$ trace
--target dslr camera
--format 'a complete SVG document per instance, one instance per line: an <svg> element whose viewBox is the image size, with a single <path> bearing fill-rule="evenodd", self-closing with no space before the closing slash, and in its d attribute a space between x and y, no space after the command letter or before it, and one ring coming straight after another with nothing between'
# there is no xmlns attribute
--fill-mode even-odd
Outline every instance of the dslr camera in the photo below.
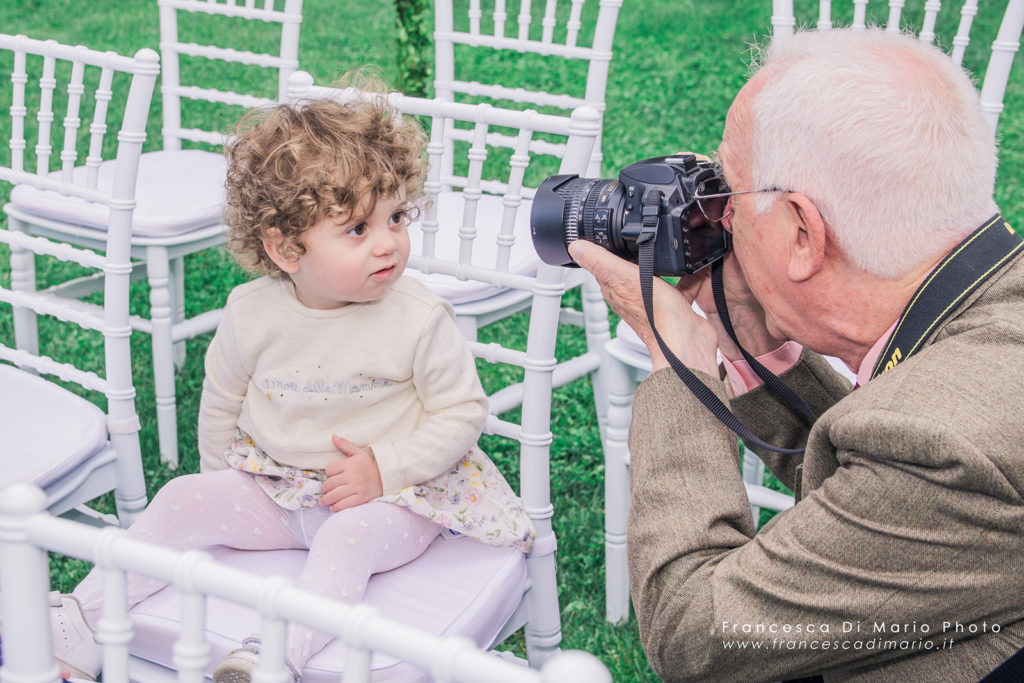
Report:
<svg viewBox="0 0 1024 683"><path fill-rule="evenodd" d="M577 267L568 253L567 246L577 239L586 239L629 261L637 262L639 253L638 239L644 229L656 228L654 247L654 271L655 275L674 276L693 273L725 256L731 248L731 235L720 225L728 197L720 196L729 191L717 163L698 160L692 153L652 158L634 163L621 170L618 179L581 178L576 175L554 175L543 181L535 194L531 211L531 230L534 246L540 258L548 264Z"/></svg>

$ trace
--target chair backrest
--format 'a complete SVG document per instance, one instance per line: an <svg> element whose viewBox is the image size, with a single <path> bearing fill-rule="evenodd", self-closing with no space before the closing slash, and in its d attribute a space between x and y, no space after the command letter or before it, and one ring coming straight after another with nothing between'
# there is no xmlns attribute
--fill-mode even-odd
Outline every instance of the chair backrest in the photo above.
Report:
<svg viewBox="0 0 1024 683"><path fill-rule="evenodd" d="M138 453L138 426L132 381L128 298L131 269L129 246L136 178L152 93L159 70L159 57L153 50L141 49L134 58L0 33L0 57L11 67L12 95L2 129L10 131L9 153L0 166L0 180L15 186L29 186L109 207L109 227L104 255L28 235L9 225L0 231L0 241L10 246L13 274L10 288L0 287L0 299L15 317L33 311L27 324L35 325L35 314L44 314L102 334L105 361L99 366L104 376L82 365L88 361L79 348L68 349L60 362L40 352L33 333L31 343L0 344L0 359L34 372L54 376L106 395L108 428L117 451ZM68 299L35 288L34 258L38 254L100 271L104 281L102 307ZM134 458L119 465L131 469L122 474L142 488L131 495L146 505L140 460ZM106 158L115 160L112 187L98 181L99 168ZM47 336L59 340L63 336L57 331ZM72 269L56 270L56 276ZM55 342L43 350L61 346Z"/></svg>
<svg viewBox="0 0 1024 683"><path fill-rule="evenodd" d="M216 120L225 125L236 120L243 110L284 100L289 76L297 69L300 26L302 18L302 0L158 0L159 9L164 149L180 150L182 140L220 145L224 136L221 130L189 127L182 114L182 99L207 102L224 111ZM248 83L251 91L242 93L224 89L225 83L235 87ZM234 67L211 68L210 61L243 65ZM254 73L254 68L274 71L274 79L266 79L263 73ZM208 108L202 119L210 120ZM183 35L193 36L193 40L186 40ZM229 46L233 39L238 47Z"/></svg>
<svg viewBox="0 0 1024 683"><path fill-rule="evenodd" d="M457 683L484 681L523 683L564 680L611 683L607 669L594 656L581 652L559 653L546 662L541 672L487 653L467 638L434 636L377 614L373 608L328 599L298 587L282 577L264 576L219 564L204 551L177 552L136 540L117 528L97 529L42 513L44 499L39 489L23 483L0 490L0 584L20 587L0 593L0 617L4 626L4 680L56 680L58 670L53 661L49 622L47 550L86 560L104 568L104 605L96 640L105 644L103 680L112 683L128 682L129 639L124 636L133 632L124 591L126 570L176 585L185 596L181 634L175 649L179 680L202 683L210 652L205 640L206 598L216 597L259 610L263 620L261 656L257 675L264 674L263 680L289 680L285 664L285 642L287 621L308 625L342 640L350 647L344 681L369 681L371 656L375 651L410 662L429 672L431 679Z"/></svg>
<svg viewBox="0 0 1024 683"><path fill-rule="evenodd" d="M551 522L553 510L550 497L551 395L556 364L555 352L561 297L565 290L565 269L542 264L532 273L514 272L509 266L515 243L517 218L523 220L525 182L537 169L533 166L555 151L560 151L559 166L546 172L583 173L599 130L599 112L587 106L577 108L570 118L478 105L409 97L394 93L388 97L393 107L404 116L422 116L429 127L429 167L425 188L427 208L421 221L410 228L414 251L409 266L438 279L427 282L432 286L456 280L532 292L525 351L502 344L469 342L474 355L486 361L523 369L523 381L509 384L490 396L492 412L483 431L517 440L521 471L519 493L538 531L534 549L527 561L531 584L525 607L526 640L531 663L537 663L556 651L561 638L554 559L555 540ZM461 225L439 220L439 206L445 199L443 192L446 145L445 136L455 121L472 123L473 141L455 167L466 169L459 179L463 219ZM313 86L311 76L300 71L293 76L289 96L292 102L323 98L343 102L374 96L354 89L337 89ZM475 216L486 191L497 192L500 200L478 224ZM520 425L497 417L503 406L516 403L523 400ZM487 161L504 169L505 180L486 184L481 179ZM474 249L483 239L493 241L496 256L474 260ZM496 127L516 142L509 156L493 132ZM458 240L458 250L439 249L437 244L448 238Z"/></svg>
<svg viewBox="0 0 1024 683"><path fill-rule="evenodd" d="M970 65L972 71L985 73L981 87L981 102L987 120L994 133L1001 113L1006 86L1024 25L1024 0L1007 0L1005 10L997 3L985 3L980 9L978 0L963 0L957 9L956 3L942 3L937 0L908 3L904 0L890 0L885 20L868 16L867 0L852 0L852 19L848 24L855 29L862 29L869 25L880 25L891 31L908 30L910 26L906 4L915 10L912 19L914 26L920 21L919 39L925 42L938 44L948 51L956 64L962 65L972 38L972 29L980 23L998 27L998 31L987 33L986 38L992 41L988 59ZM773 0L772 25L776 40L791 35L797 23L792 0ZM832 0L820 0L816 29L827 30L834 26ZM988 13L983 22L976 21L980 13Z"/></svg>
<svg viewBox="0 0 1024 683"><path fill-rule="evenodd" d="M448 100L463 100L498 102L508 101L561 109L567 111L582 105L592 106L603 116L615 29L622 0L602 0L588 5L587 0L573 0L569 3L547 0L543 3L521 0L516 16L508 14L505 0L496 0L484 10L479 0L470 0L467 12L457 15L454 0L438 0L435 4L435 95ZM587 172L590 177L600 177L601 152L599 143L595 147ZM453 134L463 139L469 134L457 131ZM573 64L586 67L583 75ZM583 30L584 26L593 26L593 33Z"/></svg>

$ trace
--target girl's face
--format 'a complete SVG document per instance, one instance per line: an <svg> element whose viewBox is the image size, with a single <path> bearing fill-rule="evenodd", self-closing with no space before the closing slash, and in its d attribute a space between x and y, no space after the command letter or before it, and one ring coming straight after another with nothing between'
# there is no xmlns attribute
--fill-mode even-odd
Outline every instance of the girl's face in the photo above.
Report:
<svg viewBox="0 0 1024 683"><path fill-rule="evenodd" d="M325 217L303 233L301 239L306 251L300 257L277 264L292 278L299 301L309 308L322 309L338 308L350 302L364 302L378 299L388 291L403 273L409 257L410 245L405 218L407 206L403 190L399 195L379 199L371 215L359 221ZM273 259L275 253L268 249Z"/></svg>

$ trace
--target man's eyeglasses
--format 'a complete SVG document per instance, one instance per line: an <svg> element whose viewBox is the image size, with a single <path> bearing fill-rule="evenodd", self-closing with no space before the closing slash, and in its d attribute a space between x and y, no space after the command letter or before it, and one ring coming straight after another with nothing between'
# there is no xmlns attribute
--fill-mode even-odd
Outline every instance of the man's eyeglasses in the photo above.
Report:
<svg viewBox="0 0 1024 683"><path fill-rule="evenodd" d="M708 221L713 224L717 224L733 215L734 210L731 199L733 195L768 192L790 192L780 188L770 188L741 191L731 191L725 180L720 177L713 177L699 183L695 188L694 199L701 212Z"/></svg>

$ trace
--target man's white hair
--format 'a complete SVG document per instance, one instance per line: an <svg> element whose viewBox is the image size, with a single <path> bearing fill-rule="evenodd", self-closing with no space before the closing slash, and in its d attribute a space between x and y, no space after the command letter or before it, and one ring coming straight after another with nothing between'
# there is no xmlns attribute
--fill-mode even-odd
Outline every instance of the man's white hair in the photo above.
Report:
<svg viewBox="0 0 1024 683"><path fill-rule="evenodd" d="M819 210L845 254L860 268L879 277L897 278L946 251L997 211L993 198L997 159L993 136L982 116L978 94L968 75L938 49L909 36L875 29L861 30L804 31L769 48L759 69L764 84L753 100L752 179L756 188L777 187L806 194ZM759 195L756 209L763 212L771 205L772 195Z"/></svg>

